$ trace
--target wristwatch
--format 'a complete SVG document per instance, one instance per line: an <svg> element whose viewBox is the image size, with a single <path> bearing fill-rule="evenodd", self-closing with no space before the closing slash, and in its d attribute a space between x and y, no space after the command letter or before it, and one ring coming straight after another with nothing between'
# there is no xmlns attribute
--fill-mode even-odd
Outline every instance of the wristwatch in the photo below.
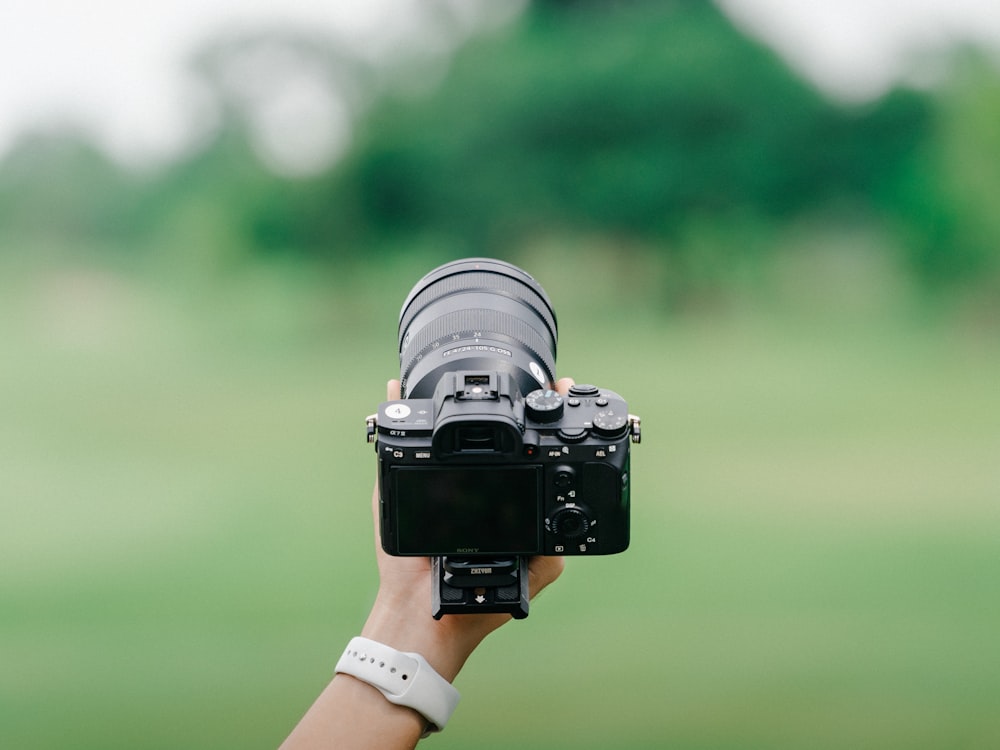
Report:
<svg viewBox="0 0 1000 750"><path fill-rule="evenodd" d="M336 665L335 672L349 675L375 687L392 703L414 709L427 720L428 726L424 736L431 732L441 731L454 711L460 698L459 692L445 679L435 671L421 655L411 652L402 652L381 643L360 636L352 639Z"/></svg>

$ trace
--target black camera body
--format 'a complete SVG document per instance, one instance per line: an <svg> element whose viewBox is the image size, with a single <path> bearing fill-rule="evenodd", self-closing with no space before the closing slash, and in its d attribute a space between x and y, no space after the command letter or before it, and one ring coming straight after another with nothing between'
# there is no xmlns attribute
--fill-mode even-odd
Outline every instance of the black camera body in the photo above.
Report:
<svg viewBox="0 0 1000 750"><path fill-rule="evenodd" d="M437 556L597 555L623 552L629 545L629 443L634 437L634 418L629 417L626 403L617 393L587 385L574 385L565 397L550 389L538 389L523 397L509 374L485 371L460 371L443 375L433 398L390 401L380 405L377 419L381 544L392 555Z"/></svg>
<svg viewBox="0 0 1000 750"><path fill-rule="evenodd" d="M623 552L629 545L630 483L630 444L640 441L640 418L630 415L625 400L613 391L589 385L573 385L564 396L555 390L556 316L546 293L534 278L521 269L499 260L472 258L446 264L431 271L413 287L400 312L399 335L401 399L381 403L377 413L367 418L368 441L374 442L378 460L379 521L381 546L390 555L431 557L433 574L432 608L435 619L445 614L507 612L518 618L528 615L528 558L539 555L603 555Z"/></svg>

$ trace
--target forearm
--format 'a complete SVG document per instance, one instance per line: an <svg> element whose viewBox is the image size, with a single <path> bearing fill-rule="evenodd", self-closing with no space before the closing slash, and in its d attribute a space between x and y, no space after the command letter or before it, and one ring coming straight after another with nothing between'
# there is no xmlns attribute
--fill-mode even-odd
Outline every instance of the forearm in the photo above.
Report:
<svg viewBox="0 0 1000 750"><path fill-rule="evenodd" d="M407 749L415 747L426 727L426 720L412 709L391 703L375 688L348 675L337 674L282 745L280 750L386 750Z"/></svg>
<svg viewBox="0 0 1000 750"><path fill-rule="evenodd" d="M345 674L338 674L318 698L283 745L281 750L317 750L321 748L347 748L351 750L413 748L427 727L427 720L413 709L394 704L369 684ZM453 681L471 653L486 634L502 621L485 618L481 627L470 628L469 619L449 617L439 621L433 619L419 583L402 589L404 598L419 599L421 615L403 614L413 611L413 602L403 601L381 591L362 631L362 636L402 652L414 652L423 656L434 670L448 681Z"/></svg>

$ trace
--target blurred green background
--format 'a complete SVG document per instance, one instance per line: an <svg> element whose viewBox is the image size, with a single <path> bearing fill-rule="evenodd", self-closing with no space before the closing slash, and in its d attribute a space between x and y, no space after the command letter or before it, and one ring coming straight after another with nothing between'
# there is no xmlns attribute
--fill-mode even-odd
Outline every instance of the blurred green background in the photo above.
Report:
<svg viewBox="0 0 1000 750"><path fill-rule="evenodd" d="M531 617L491 635L458 680L464 703L435 748L992 748L1000 746L1000 165L1000 75L984 51L955 47L937 83L854 105L828 99L708 2L538 2L465 38L445 64L413 52L378 65L313 32L264 32L214 40L191 63L223 117L198 147L157 168L125 167L71 130L24 136L0 164L0 748L276 747L326 683L343 644L358 631L375 592L369 502L375 462L362 425L397 372L396 314L411 285L435 264L467 255L497 256L526 267L550 293L560 318L559 372L624 393L646 428L633 463L633 545L622 556L570 560L565 576L533 606ZM260 156L245 77L278 59L285 77L316 70L350 102L353 139L331 166L291 174Z"/></svg>

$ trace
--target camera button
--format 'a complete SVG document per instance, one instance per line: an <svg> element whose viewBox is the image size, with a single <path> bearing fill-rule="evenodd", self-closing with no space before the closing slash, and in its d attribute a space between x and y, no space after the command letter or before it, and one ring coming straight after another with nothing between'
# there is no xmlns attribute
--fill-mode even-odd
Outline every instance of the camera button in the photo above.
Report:
<svg viewBox="0 0 1000 750"><path fill-rule="evenodd" d="M579 407L582 402L577 398L571 398L567 400L567 404L571 407Z"/></svg>

